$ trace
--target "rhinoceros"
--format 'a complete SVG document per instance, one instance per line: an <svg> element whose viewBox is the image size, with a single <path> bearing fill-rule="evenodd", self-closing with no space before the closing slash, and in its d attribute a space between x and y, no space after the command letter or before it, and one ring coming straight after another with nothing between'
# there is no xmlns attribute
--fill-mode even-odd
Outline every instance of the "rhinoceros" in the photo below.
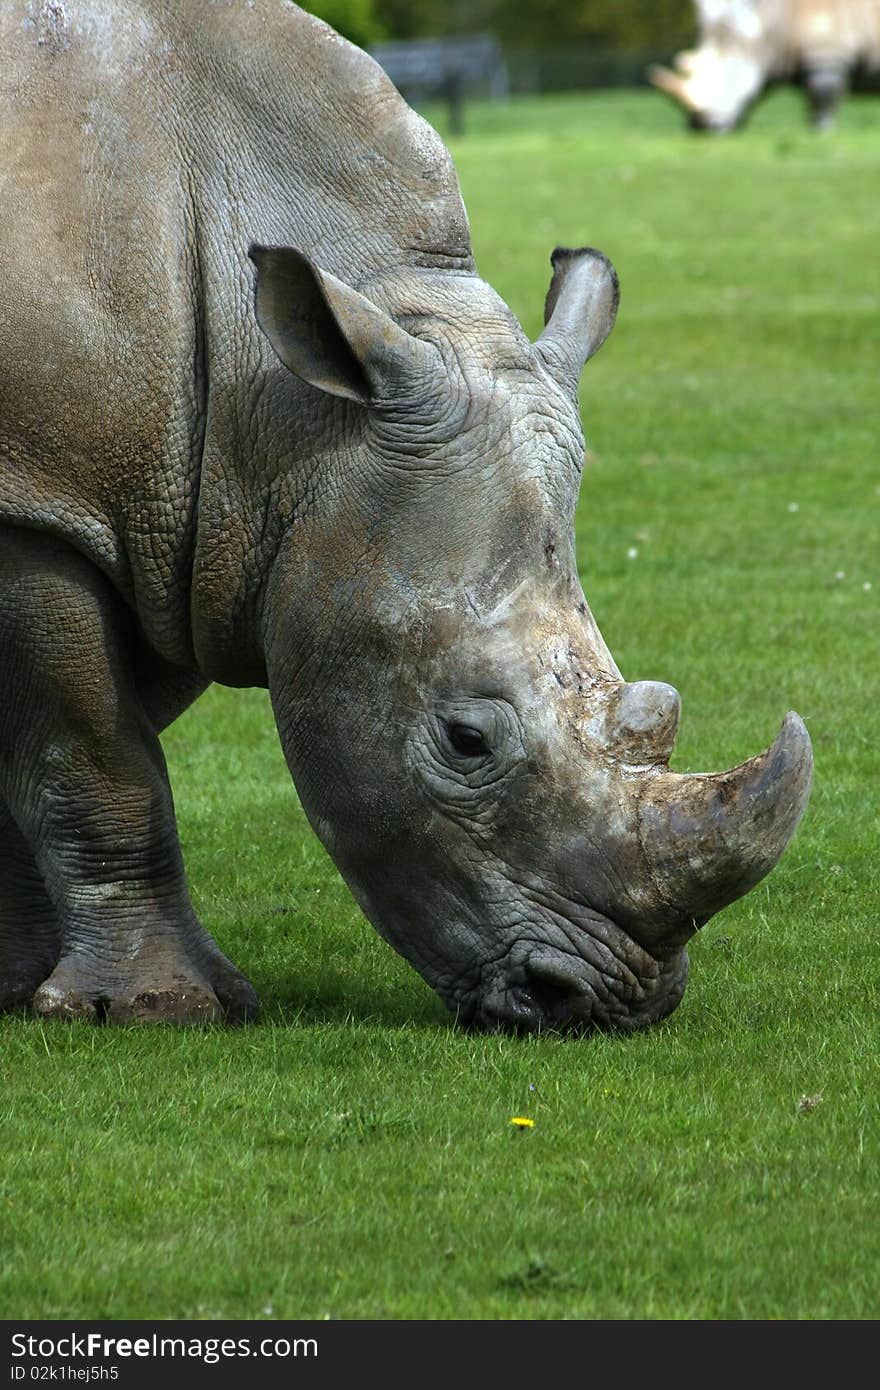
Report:
<svg viewBox="0 0 880 1390"><path fill-rule="evenodd" d="M840 101L852 79L862 77L870 83L880 77L880 0L695 0L699 32L698 46L676 55L675 71L658 65L649 70L650 80L684 108L693 127L720 132L729 131L743 120L758 97L774 83L793 81L806 87L814 124L819 128L831 127Z"/></svg>
<svg viewBox="0 0 880 1390"><path fill-rule="evenodd" d="M577 397L581 369L612 329L619 288L610 261L592 248L556 248L542 331L534 343L475 269L464 208L448 151L367 55L285 0L72 0L16 4L2 8L3 245L0 514L0 999L46 1016L114 1021L241 1021L256 1014L256 992L198 921L189 897L159 734L210 684L267 687L288 765L306 814L368 919L435 989L461 1024L490 1029L635 1029L670 1014L685 990L688 939L714 913L751 888L777 863L807 804L812 762L805 725L791 712L772 746L738 768L704 776L669 771L680 698L665 682L623 680L587 606L576 569L572 523L585 451Z"/></svg>

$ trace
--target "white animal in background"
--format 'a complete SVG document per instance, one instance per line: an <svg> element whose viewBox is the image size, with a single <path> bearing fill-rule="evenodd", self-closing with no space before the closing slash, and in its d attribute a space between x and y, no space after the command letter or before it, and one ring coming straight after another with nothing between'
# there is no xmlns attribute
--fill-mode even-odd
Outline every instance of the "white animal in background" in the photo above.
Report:
<svg viewBox="0 0 880 1390"><path fill-rule="evenodd" d="M674 70L657 65L648 72L651 82L683 106L695 128L724 132L742 122L758 97L770 86L778 82L796 82L806 87L815 126L825 129L832 124L840 101L853 81L865 76L880 77L880 0L695 0L699 27L698 46L676 55Z"/></svg>

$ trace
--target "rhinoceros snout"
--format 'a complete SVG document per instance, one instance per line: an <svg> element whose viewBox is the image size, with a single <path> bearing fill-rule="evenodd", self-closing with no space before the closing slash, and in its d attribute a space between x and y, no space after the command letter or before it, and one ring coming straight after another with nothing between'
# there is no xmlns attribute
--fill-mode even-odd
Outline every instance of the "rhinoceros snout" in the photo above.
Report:
<svg viewBox="0 0 880 1390"><path fill-rule="evenodd" d="M458 1021L478 1031L525 1033L544 1031L567 1031L577 1026L578 1017L582 1026L589 1026L589 1008L585 1012L582 1007L583 994L569 975L555 975L550 969L545 976L540 970L520 968L511 972L512 978L497 980L465 1008L457 1007Z"/></svg>
<svg viewBox="0 0 880 1390"><path fill-rule="evenodd" d="M590 1026L589 1014L577 1021L579 1010L575 1007L576 999L564 986L536 981L530 984L513 985L502 991L495 991L480 1002L465 1021L473 1029L486 1032L534 1033L544 1031L571 1031Z"/></svg>
<svg viewBox="0 0 880 1390"><path fill-rule="evenodd" d="M683 950L671 956L664 966L656 962L651 978L621 989L620 979L604 978L596 971L573 959L561 958L555 953L531 957L523 969L515 970L516 982L496 983L461 1021L480 1031L585 1033L596 1029L628 1032L659 1020L674 1009L682 997L687 975L687 953Z"/></svg>

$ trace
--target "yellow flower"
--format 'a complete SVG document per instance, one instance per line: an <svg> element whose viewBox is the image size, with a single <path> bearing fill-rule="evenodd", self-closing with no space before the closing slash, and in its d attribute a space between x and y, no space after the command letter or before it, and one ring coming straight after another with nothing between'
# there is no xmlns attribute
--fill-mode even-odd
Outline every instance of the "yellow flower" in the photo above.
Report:
<svg viewBox="0 0 880 1390"><path fill-rule="evenodd" d="M515 1116L511 1118L510 1123L521 1129L528 1128L533 1128L535 1123L533 1119L527 1117Z"/></svg>

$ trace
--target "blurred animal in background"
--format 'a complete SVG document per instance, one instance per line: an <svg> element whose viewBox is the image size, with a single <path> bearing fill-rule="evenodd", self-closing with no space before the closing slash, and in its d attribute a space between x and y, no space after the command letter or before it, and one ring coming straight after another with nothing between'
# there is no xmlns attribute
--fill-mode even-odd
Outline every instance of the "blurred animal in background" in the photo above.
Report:
<svg viewBox="0 0 880 1390"><path fill-rule="evenodd" d="M840 100L852 83L862 78L880 79L880 0L695 0L699 26L699 45L676 55L675 70L656 65L649 72L650 81L684 107L693 128L725 132L741 123L758 97L771 85L779 81L797 82L806 88L815 127L822 129L832 126Z"/></svg>

